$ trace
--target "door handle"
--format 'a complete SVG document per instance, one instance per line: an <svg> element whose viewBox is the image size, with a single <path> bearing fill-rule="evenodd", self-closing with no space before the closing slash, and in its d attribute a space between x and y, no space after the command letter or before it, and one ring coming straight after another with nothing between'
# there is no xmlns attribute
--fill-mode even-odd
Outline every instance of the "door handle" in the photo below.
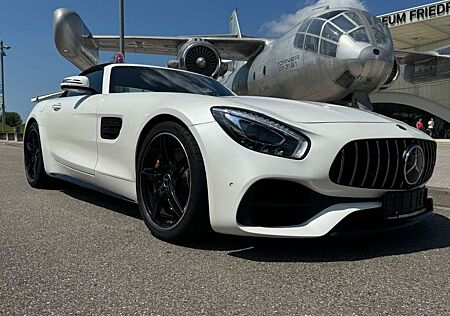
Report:
<svg viewBox="0 0 450 316"><path fill-rule="evenodd" d="M53 110L55 111L59 111L61 108L61 104L59 103L57 104L52 105Z"/></svg>

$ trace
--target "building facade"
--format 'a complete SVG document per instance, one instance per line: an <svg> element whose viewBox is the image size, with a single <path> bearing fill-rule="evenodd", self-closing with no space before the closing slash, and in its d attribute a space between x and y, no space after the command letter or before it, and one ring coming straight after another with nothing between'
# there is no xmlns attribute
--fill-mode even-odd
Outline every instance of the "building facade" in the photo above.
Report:
<svg viewBox="0 0 450 316"><path fill-rule="evenodd" d="M371 98L375 111L405 122L413 126L421 117L426 129L431 118L434 122L433 137L440 138L450 138L450 1L440 1L426 5L383 15L378 17L389 27L393 40L400 71L398 79L389 87L372 94Z"/></svg>

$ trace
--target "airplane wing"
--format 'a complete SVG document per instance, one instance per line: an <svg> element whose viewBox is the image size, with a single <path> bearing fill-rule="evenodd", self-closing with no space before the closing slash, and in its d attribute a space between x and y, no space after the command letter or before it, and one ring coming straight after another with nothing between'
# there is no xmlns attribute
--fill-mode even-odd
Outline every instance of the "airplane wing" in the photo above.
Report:
<svg viewBox="0 0 450 316"><path fill-rule="evenodd" d="M436 52L418 52L403 50L395 50L395 56L398 62L403 65L404 64L419 63L417 62L427 61L431 59L449 59L450 55L442 55Z"/></svg>
<svg viewBox="0 0 450 316"><path fill-rule="evenodd" d="M136 53L167 55L177 55L180 47L188 41L198 37L208 41L217 49L223 59L238 60L248 60L260 52L266 46L266 39L249 37L239 38L233 35L221 35L213 36L204 35L202 36L176 36L172 37L160 36L125 36L125 51ZM93 38L99 50L110 51L119 51L119 36L101 36L94 35Z"/></svg>
<svg viewBox="0 0 450 316"><path fill-rule="evenodd" d="M203 46L211 46L201 49L196 49L192 53L196 60L202 60L202 67L193 62L189 66L181 65L187 70L215 77L228 68L222 66L221 60L246 61L252 58L262 51L269 41L267 39L242 36L237 18L237 12L233 11L230 21L230 34L224 35L163 36L125 36L125 51L129 52L149 54L156 54L177 56L183 48L187 42L206 41ZM85 70L99 63L99 51L120 51L119 39L118 35L104 36L93 35L77 13L67 8L60 8L54 11L53 23L55 44L60 54L81 70ZM203 64L206 62L207 67Z"/></svg>

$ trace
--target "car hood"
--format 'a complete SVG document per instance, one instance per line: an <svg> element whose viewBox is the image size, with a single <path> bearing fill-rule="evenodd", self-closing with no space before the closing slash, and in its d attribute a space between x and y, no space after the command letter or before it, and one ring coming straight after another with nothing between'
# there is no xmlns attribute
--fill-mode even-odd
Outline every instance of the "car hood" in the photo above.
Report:
<svg viewBox="0 0 450 316"><path fill-rule="evenodd" d="M353 108L343 106L317 102L297 101L273 98L259 97L253 97L233 96L228 98L232 99L234 105L238 106L242 105L244 109L251 110L287 121L302 123L391 123L394 122L388 118L378 114Z"/></svg>

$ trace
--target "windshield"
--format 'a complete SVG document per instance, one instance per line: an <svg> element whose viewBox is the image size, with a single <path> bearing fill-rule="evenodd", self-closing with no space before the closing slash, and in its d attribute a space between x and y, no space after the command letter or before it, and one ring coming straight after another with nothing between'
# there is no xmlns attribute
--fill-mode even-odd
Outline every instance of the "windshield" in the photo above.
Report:
<svg viewBox="0 0 450 316"><path fill-rule="evenodd" d="M112 68L111 72L110 89L110 93L145 92L165 92L184 93L214 96L229 96L233 95L227 88L215 80L199 75L178 71L160 68L156 68L132 66L117 66Z"/></svg>

